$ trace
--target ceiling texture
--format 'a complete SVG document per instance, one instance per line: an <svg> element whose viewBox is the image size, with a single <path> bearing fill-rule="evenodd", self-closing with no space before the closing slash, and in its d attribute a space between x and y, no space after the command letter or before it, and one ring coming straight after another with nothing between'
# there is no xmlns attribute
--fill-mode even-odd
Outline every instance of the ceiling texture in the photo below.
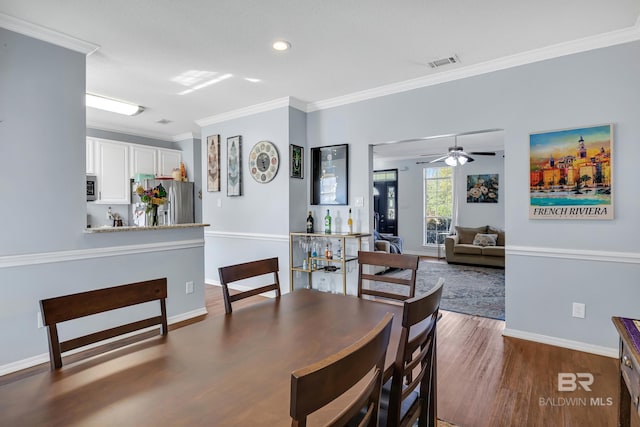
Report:
<svg viewBox="0 0 640 427"><path fill-rule="evenodd" d="M225 113L288 97L295 98L302 109L309 111L428 84L620 42L620 37L638 38L640 0L541 0L535 1L501 0L406 0L393 2L386 0L233 0L0 0L0 18L14 18L100 46L87 59L87 92L129 101L146 107L143 113L130 117L87 108L87 126L170 140L180 139L190 133L198 137L201 130L197 123ZM460 62L434 69L428 62L456 55ZM291 50L277 53L270 45L279 38L290 42ZM205 87L190 91L205 82Z"/></svg>

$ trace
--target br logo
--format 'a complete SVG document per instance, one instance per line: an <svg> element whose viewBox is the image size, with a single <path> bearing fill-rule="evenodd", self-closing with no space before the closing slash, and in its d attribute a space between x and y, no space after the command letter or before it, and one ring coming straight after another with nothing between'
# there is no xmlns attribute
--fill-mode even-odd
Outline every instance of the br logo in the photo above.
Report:
<svg viewBox="0 0 640 427"><path fill-rule="evenodd" d="M594 381L594 376L590 373L558 373L558 391L562 392L569 391L576 391L579 387L586 391L591 391L590 385L592 385Z"/></svg>

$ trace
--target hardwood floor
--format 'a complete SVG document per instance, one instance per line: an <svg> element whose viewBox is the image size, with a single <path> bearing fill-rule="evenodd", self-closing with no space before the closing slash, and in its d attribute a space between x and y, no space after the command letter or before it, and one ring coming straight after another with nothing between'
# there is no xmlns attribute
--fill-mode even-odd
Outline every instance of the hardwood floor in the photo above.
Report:
<svg viewBox="0 0 640 427"><path fill-rule="evenodd" d="M501 336L505 322L444 311L438 329L438 418L465 427L535 426L585 426L604 427L617 425L618 387L618 368L616 359ZM587 372L593 374L595 379L590 391L557 392L557 379L560 372ZM207 316L224 315L221 287L205 285ZM0 378L0 385L49 369L48 363ZM234 303L234 309L260 301L262 297L256 296ZM195 322L198 318L171 326L171 329ZM632 426L639 427L638 416L632 414Z"/></svg>

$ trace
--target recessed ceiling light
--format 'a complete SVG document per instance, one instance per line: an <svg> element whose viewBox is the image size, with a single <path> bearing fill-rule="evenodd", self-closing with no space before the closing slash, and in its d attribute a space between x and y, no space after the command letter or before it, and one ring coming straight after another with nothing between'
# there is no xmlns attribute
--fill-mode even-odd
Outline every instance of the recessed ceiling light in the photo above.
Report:
<svg viewBox="0 0 640 427"><path fill-rule="evenodd" d="M291 48L291 46L290 42L283 40L279 40L275 42L274 42L272 46L274 50L281 51L285 51Z"/></svg>
<svg viewBox="0 0 640 427"><path fill-rule="evenodd" d="M161 119L157 121L156 122L156 123L166 125L164 124L168 124L172 122L171 120L164 118Z"/></svg>
<svg viewBox="0 0 640 427"><path fill-rule="evenodd" d="M131 116L136 115L144 111L144 107L127 102L117 100L93 94L87 93L86 96L86 106L89 107L100 109L107 111Z"/></svg>

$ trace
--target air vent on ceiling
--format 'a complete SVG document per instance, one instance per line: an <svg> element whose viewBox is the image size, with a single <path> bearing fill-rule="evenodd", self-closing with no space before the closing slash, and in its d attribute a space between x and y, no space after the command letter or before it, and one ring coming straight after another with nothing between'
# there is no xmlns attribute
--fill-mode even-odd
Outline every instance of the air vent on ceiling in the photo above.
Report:
<svg viewBox="0 0 640 427"><path fill-rule="evenodd" d="M433 68L438 68L446 65L458 63L460 62L460 60L458 56L454 54L454 55L445 58L439 59L429 62L429 65Z"/></svg>
<svg viewBox="0 0 640 427"><path fill-rule="evenodd" d="M161 124L167 124L172 122L173 121L164 118L162 119L161 119L157 121L156 122L156 123Z"/></svg>

